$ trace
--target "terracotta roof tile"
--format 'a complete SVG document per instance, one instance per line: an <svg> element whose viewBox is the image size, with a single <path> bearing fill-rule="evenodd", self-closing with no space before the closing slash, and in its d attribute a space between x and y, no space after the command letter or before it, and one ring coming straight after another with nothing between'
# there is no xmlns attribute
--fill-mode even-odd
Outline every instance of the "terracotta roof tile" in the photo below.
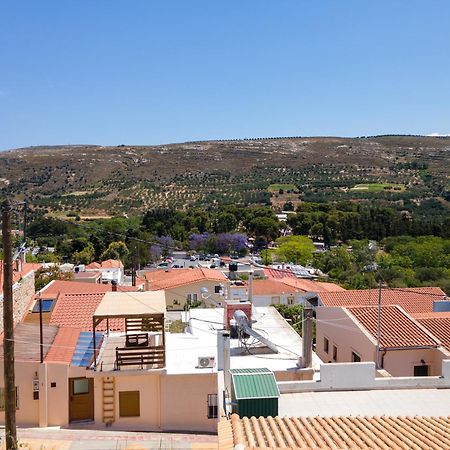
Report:
<svg viewBox="0 0 450 450"><path fill-rule="evenodd" d="M50 321L50 325L56 325L67 328L76 328L85 331L92 331L92 318L104 295L103 293L68 293L61 294L53 310ZM124 321L121 319L110 319L109 324L110 330L124 330ZM99 331L106 331L106 323L104 320L96 329Z"/></svg>
<svg viewBox="0 0 450 450"><path fill-rule="evenodd" d="M166 271L165 269L161 269L145 273L146 280L150 282L150 290L157 290L168 289L205 280L208 281L227 282L226 276L220 271L213 269L198 268L196 269L174 269Z"/></svg>
<svg viewBox="0 0 450 450"><path fill-rule="evenodd" d="M426 417L422 416L408 417L385 416L379 417L358 416L342 417L310 417L290 418L286 417L250 418L245 417L241 419L234 413L229 420L222 420L218 426L219 450L231 450L240 446L244 449L324 449L376 449L395 450L399 449L434 450L450 448L450 417Z"/></svg>
<svg viewBox="0 0 450 450"><path fill-rule="evenodd" d="M52 346L48 352L45 360L46 362L70 364L78 339L80 333L80 329L72 328L60 328L53 342Z"/></svg>
<svg viewBox="0 0 450 450"><path fill-rule="evenodd" d="M283 283L278 280L274 279L267 279L263 280L253 280L253 295L276 295L294 293L298 292L299 290L287 284Z"/></svg>
<svg viewBox="0 0 450 450"><path fill-rule="evenodd" d="M281 278L279 281L283 283L294 287L305 292L334 292L345 291L345 289L338 285L334 283L313 281L311 280L295 278L287 277L289 278Z"/></svg>
<svg viewBox="0 0 450 450"><path fill-rule="evenodd" d="M85 267L87 268L85 269L98 269L119 268L124 268L123 263L119 260L110 259L108 260L102 261L101 263L95 262L91 263Z"/></svg>
<svg viewBox="0 0 450 450"><path fill-rule="evenodd" d="M415 319L439 340L446 349L450 351L450 312L434 312L436 313L420 314L415 315Z"/></svg>
<svg viewBox="0 0 450 450"><path fill-rule="evenodd" d="M270 279L276 279L289 277L290 278L296 278L295 274L293 273L291 269L283 269L267 268L263 268L265 276L269 278Z"/></svg>
<svg viewBox="0 0 450 450"><path fill-rule="evenodd" d="M429 312L433 311L433 305L434 301L441 301L446 297L445 293L439 288L435 287L423 287L419 288L405 288L399 289L391 288L382 290L382 305L400 305L406 312L411 313ZM324 306L337 307L365 306L376 305L378 300L378 292L375 288L371 290L350 290L339 292L320 292L319 296Z"/></svg>
<svg viewBox="0 0 450 450"><path fill-rule="evenodd" d="M382 306L381 311L380 334L380 343L382 348L423 347L435 347L439 346L439 342L434 339L410 316L398 306L394 306ZM377 333L378 306L362 306L360 307L346 308L367 331L376 339Z"/></svg>
<svg viewBox="0 0 450 450"><path fill-rule="evenodd" d="M41 268L43 264L35 263L22 263L19 271L15 270L15 265L13 262L13 283L17 282L23 277L29 274L30 272L35 271ZM3 278L4 280L3 271L3 260L0 260L0 293L3 288Z"/></svg>

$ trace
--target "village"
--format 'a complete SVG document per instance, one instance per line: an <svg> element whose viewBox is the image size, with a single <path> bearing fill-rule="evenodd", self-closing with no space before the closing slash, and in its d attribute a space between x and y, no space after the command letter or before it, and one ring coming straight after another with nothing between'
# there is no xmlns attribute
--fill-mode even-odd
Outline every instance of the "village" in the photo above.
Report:
<svg viewBox="0 0 450 450"><path fill-rule="evenodd" d="M419 431L432 425L440 439L446 439L450 412L450 301L442 289L431 287L346 290L333 282L317 281L312 271L297 265L262 265L257 258L233 259L228 256L210 255L214 261L185 254L178 257L178 264L170 257L162 267L147 268L127 277L121 260L105 260L86 265L60 264L58 268L70 274L35 291L35 273L56 264L26 263L22 254L13 261L13 286L17 424L21 427L85 427L101 430L218 434L217 448L232 449L239 445L276 447L363 443L368 447L381 440L391 449L386 431L393 427L410 442L432 447L438 438ZM294 320L283 318L281 304L301 315ZM4 391L2 387L0 401L4 411Z"/></svg>

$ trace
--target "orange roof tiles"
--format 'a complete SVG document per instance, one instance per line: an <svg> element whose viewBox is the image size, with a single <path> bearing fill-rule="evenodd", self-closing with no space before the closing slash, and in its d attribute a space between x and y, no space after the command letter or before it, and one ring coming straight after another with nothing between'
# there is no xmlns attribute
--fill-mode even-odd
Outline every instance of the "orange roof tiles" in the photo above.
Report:
<svg viewBox="0 0 450 450"><path fill-rule="evenodd" d="M427 417L423 416L407 417L384 416L380 417L357 416L341 417L301 417L297 418L279 417L240 418L234 413L229 420L222 420L218 426L219 450L231 450L239 446L243 449L320 449L324 450L335 449L374 449L395 450L399 449L434 450L450 448L450 417Z"/></svg>
<svg viewBox="0 0 450 450"><path fill-rule="evenodd" d="M60 328L53 342L52 346L48 352L45 360L46 362L59 363L70 364L72 359L75 348L77 344L79 335L81 330L74 328Z"/></svg>
<svg viewBox="0 0 450 450"><path fill-rule="evenodd" d="M400 307L396 306L381 306L380 336L380 347L385 348L437 347L440 344L422 328L412 317L407 314ZM378 306L361 306L359 307L346 308L356 319L376 340L377 332Z"/></svg>
<svg viewBox="0 0 450 450"><path fill-rule="evenodd" d="M293 287L274 279L267 279L263 280L253 280L253 295L274 295L295 293L299 290Z"/></svg>
<svg viewBox="0 0 450 450"><path fill-rule="evenodd" d="M13 262L13 284L19 281L23 277L30 273L30 272L35 271L41 268L43 264L35 263L22 263L20 267L20 271L16 270L16 266ZM3 288L3 280L4 278L3 273L4 273L3 266L3 260L0 260L0 293Z"/></svg>
<svg viewBox="0 0 450 450"><path fill-rule="evenodd" d="M423 287L419 288L404 288L400 289L390 288L382 290L382 305L399 305L407 312L413 314L423 312L429 312L433 311L433 305L434 301L441 301L446 297L445 293L438 287ZM371 290L350 290L339 292L320 292L319 296L324 306L337 307L365 306L376 305L378 301L378 292L376 288Z"/></svg>
<svg viewBox="0 0 450 450"><path fill-rule="evenodd" d="M295 274L293 273L291 269L277 269L265 267L263 270L264 270L264 275L268 277L270 279L286 278L287 277L292 278L296 278Z"/></svg>
<svg viewBox="0 0 450 450"><path fill-rule="evenodd" d="M53 310L50 321L50 325L56 325L67 328L77 328L83 331L92 331L92 318L105 293L66 293L60 295ZM122 331L124 328L124 321L121 319L110 319L109 326L110 330L118 330ZM96 329L99 331L106 331L106 323L104 320Z"/></svg>
<svg viewBox="0 0 450 450"><path fill-rule="evenodd" d="M414 316L415 319L439 340L446 349L450 351L450 312L436 312L434 313L422 314L418 314Z"/></svg>
<svg viewBox="0 0 450 450"><path fill-rule="evenodd" d="M198 268L196 269L177 269L169 270L161 269L145 273L146 280L150 283L150 290L159 290L168 289L201 281L209 281L226 282L227 280L226 276L220 271L213 269Z"/></svg>
<svg viewBox="0 0 450 450"><path fill-rule="evenodd" d="M87 269L99 269L104 268L102 269L115 268L123 268L123 263L119 260L110 259L100 262L102 263L94 262L86 266Z"/></svg>
<svg viewBox="0 0 450 450"><path fill-rule="evenodd" d="M321 282L304 279L301 279L288 277L286 278L281 278L279 281L283 283L294 287L305 292L334 292L345 291L345 289L338 285L334 283L326 282Z"/></svg>

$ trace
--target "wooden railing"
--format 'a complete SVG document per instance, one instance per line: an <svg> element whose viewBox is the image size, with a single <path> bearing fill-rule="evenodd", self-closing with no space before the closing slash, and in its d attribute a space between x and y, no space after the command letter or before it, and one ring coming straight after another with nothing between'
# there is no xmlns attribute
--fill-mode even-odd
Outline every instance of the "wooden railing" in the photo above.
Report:
<svg viewBox="0 0 450 450"><path fill-rule="evenodd" d="M119 370L123 366L128 366L137 365L142 369L146 366L151 366L147 368L161 368L165 367L165 346L154 346L152 347L126 347L122 348L116 347L116 353L115 370Z"/></svg>

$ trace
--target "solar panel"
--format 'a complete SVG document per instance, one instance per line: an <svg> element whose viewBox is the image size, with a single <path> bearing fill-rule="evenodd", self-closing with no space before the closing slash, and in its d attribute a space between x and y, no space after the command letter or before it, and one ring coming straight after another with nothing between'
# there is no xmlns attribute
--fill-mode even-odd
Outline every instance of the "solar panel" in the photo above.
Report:
<svg viewBox="0 0 450 450"><path fill-rule="evenodd" d="M94 353L93 336L92 332L80 332L80 333L71 363L72 366L87 367L91 364L93 357ZM100 347L103 334L101 333L95 333L96 339L96 343L97 349Z"/></svg>

